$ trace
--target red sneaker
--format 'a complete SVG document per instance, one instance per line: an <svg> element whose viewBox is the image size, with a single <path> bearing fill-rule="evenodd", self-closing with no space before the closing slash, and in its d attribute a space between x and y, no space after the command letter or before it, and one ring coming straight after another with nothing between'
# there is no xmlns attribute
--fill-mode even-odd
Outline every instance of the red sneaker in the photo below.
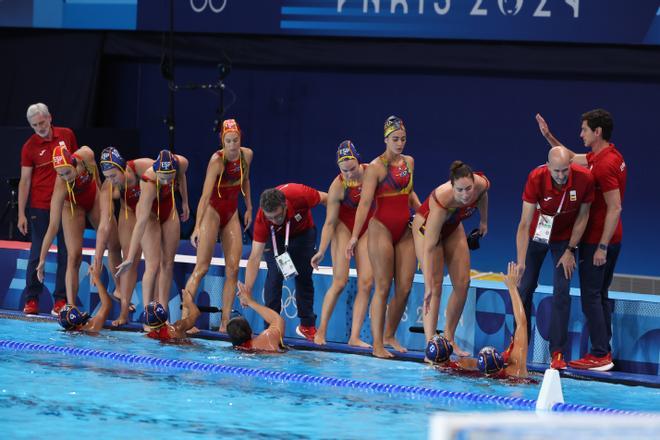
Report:
<svg viewBox="0 0 660 440"><path fill-rule="evenodd" d="M550 368L558 370L565 369L567 368L567 364L561 351L556 351L552 353L552 358L550 366Z"/></svg>
<svg viewBox="0 0 660 440"><path fill-rule="evenodd" d="M61 310L66 304L66 300L62 299L57 299L59 300L56 300L51 311L51 315L55 317L59 317L59 314Z"/></svg>
<svg viewBox="0 0 660 440"><path fill-rule="evenodd" d="M591 354L592 353L587 353L583 358L576 361L572 361L568 363L568 367L569 366L576 369L581 369L595 371L609 371L614 367L614 363L612 361L611 353L601 357L597 357Z"/></svg>
<svg viewBox="0 0 660 440"><path fill-rule="evenodd" d="M514 341L512 336L511 341L508 347L505 351L501 353L504 363L507 364L512 350L514 346Z"/></svg>
<svg viewBox="0 0 660 440"><path fill-rule="evenodd" d="M38 301L35 299L31 299L26 302L24 306L23 313L27 315L34 315L38 314L38 308L39 310Z"/></svg>
<svg viewBox="0 0 660 440"><path fill-rule="evenodd" d="M296 333L300 336L310 341L314 341L314 338L316 334L316 327L314 326L306 326L300 325L296 327Z"/></svg>

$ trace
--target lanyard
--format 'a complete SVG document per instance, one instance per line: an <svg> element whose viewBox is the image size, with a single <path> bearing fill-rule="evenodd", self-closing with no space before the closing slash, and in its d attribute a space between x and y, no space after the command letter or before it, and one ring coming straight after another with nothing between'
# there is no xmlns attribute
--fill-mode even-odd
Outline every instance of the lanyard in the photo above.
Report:
<svg viewBox="0 0 660 440"><path fill-rule="evenodd" d="M563 193L562 198L560 202L559 206L555 215L558 215L560 213L561 209L562 208L566 193L566 189Z"/></svg>
<svg viewBox="0 0 660 440"><path fill-rule="evenodd" d="M275 236L275 230L272 224L270 228L271 230L271 235L273 246L274 255L277 257L279 255ZM285 245L284 243L285 248L285 252L287 251L289 242L290 221L287 221L285 231Z"/></svg>

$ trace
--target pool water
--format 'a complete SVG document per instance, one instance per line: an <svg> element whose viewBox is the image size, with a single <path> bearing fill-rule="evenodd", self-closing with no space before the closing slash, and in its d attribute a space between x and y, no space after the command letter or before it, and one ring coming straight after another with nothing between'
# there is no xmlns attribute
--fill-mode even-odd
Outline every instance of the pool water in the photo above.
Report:
<svg viewBox="0 0 660 440"><path fill-rule="evenodd" d="M42 352L25 352L0 349L0 432L13 438L33 438L47 435L120 437L124 435L234 437L281 439L312 438L422 438L426 436L429 416L436 411L499 411L502 406L445 399L433 399L325 386L283 382L278 380L131 365L112 360L85 358ZM538 396L539 384L513 384L481 378L476 379L444 374L418 363L380 360L365 356L306 351L291 351L283 355L256 355L237 352L224 342L196 340L190 345L161 344L138 333L105 331L97 336L64 333L55 323L40 323L0 319L0 339L93 349L166 358L395 384L421 386L438 389L534 399ZM629 410L660 411L660 389L563 379L563 391L566 402Z"/></svg>

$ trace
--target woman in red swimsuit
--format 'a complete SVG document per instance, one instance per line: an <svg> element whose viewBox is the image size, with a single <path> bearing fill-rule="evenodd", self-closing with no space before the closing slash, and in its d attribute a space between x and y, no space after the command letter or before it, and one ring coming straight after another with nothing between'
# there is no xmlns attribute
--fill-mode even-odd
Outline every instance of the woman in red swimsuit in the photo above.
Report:
<svg viewBox="0 0 660 440"><path fill-rule="evenodd" d="M352 256L375 196L376 208L368 227L368 253L374 275L375 291L371 306L371 322L373 341L373 355L383 358L392 358L392 354L384 348L386 344L401 352L406 351L395 338L395 333L406 306L416 267L415 253L412 236L408 225L410 214L410 208L417 209L421 204L413 189L414 158L401 154L406 144L406 132L402 119L392 115L385 121L384 132L385 152L371 162L364 175L362 193L356 214L352 234L346 249L347 257ZM387 321L385 326L386 303L393 278L395 283L395 294L388 308Z"/></svg>
<svg viewBox="0 0 660 440"><path fill-rule="evenodd" d="M350 259L345 259L344 252L350 239L362 190L362 183L367 165L359 163L359 155L354 145L349 139L341 143L337 151L337 163L341 173L333 180L328 192L327 210L318 251L311 259L311 265L317 270L328 246L332 242L331 252L332 256L333 281L324 298L320 325L314 338L315 344L325 345L327 327L338 298L348 281ZM358 242L355 249L356 268L358 276L357 283L357 293L354 304L351 333L348 344L354 346L368 348L372 347L360 339L360 333L366 314L373 282L373 275L367 249L367 223L374 212L370 211L365 222L358 235Z"/></svg>
<svg viewBox="0 0 660 440"><path fill-rule="evenodd" d="M145 270L142 281L142 294L144 307L153 300L157 281L158 300L167 310L169 302L174 260L180 237L180 224L179 215L174 204L174 191L177 185L181 196L182 206L181 221L187 221L189 214L186 174L188 160L183 156L174 154L167 150L162 150L155 161L147 160L135 160L135 174L141 176L139 200L135 208L136 220L132 233L128 252L124 256L124 260L117 268L117 276L124 275L133 264L135 260L139 260L139 251L141 246L145 260Z"/></svg>
<svg viewBox="0 0 660 440"><path fill-rule="evenodd" d="M136 222L135 210L140 197L140 181L137 168L145 170L153 165L153 160L147 158L125 161L117 149L110 147L103 149L100 160L101 170L105 178L100 190L101 208L100 224L97 232L95 261L101 262L109 234L114 229L118 230L119 241L121 245L122 254L127 255L129 251L132 232ZM121 310L120 315L112 324L116 326L127 324L129 311L135 311L131 303L131 299L136 283L139 260L136 260L129 268L120 285ZM120 200L120 209L118 226L115 219L113 200ZM138 254L141 254L141 247L138 247Z"/></svg>
<svg viewBox="0 0 660 440"><path fill-rule="evenodd" d="M100 216L100 199L98 189L98 173L95 162L94 153L89 147L83 146L72 155L64 143L60 141L60 145L53 150L52 160L53 166L59 178L55 183L53 195L51 201L49 227L44 237L37 272L38 279L43 282L45 261L47 254L61 224L63 229L68 256L65 280L68 304L75 305L79 286L79 271L82 260L83 235L86 217L96 230L99 224ZM109 235L109 263L112 268L121 261L121 252L116 231Z"/></svg>
<svg viewBox="0 0 660 440"><path fill-rule="evenodd" d="M453 344L455 354L463 355L469 354L459 350L455 340L455 331L462 314L470 281L470 256L465 232L461 220L470 217L478 208L480 216L479 234L484 237L487 233L489 180L481 173L474 173L468 165L460 161L454 161L450 168L450 180L434 189L418 210L413 223L413 227L416 253L424 275L425 289L423 311L424 332L427 342L435 335L442 289L442 283L445 261L447 266L453 289L447 306L444 336Z"/></svg>
<svg viewBox="0 0 660 440"><path fill-rule="evenodd" d="M231 317L234 301L240 260L242 253L242 232L250 226L252 219L252 210L249 175L250 165L253 158L253 151L249 148L241 146L241 131L234 118L223 121L220 135L221 149L212 155L208 164L202 193L197 210L196 224L190 241L197 250L196 265L186 284L185 290L195 296L202 280L208 271L217 238L219 233L225 261L225 275L222 296L222 313L219 331L226 332L226 327ZM244 197L246 208L242 229L238 214L238 200L241 193Z"/></svg>

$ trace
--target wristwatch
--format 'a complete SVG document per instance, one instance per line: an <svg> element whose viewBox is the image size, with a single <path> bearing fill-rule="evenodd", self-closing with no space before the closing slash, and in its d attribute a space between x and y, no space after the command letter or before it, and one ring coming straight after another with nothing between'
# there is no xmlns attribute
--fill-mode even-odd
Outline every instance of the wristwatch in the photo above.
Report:
<svg viewBox="0 0 660 440"><path fill-rule="evenodd" d="M573 247L569 245L567 248L569 250L574 254L577 252L578 248L578 246L573 246Z"/></svg>
<svg viewBox="0 0 660 440"><path fill-rule="evenodd" d="M600 250L607 251L608 247L606 244L600 243L598 245L598 249Z"/></svg>

